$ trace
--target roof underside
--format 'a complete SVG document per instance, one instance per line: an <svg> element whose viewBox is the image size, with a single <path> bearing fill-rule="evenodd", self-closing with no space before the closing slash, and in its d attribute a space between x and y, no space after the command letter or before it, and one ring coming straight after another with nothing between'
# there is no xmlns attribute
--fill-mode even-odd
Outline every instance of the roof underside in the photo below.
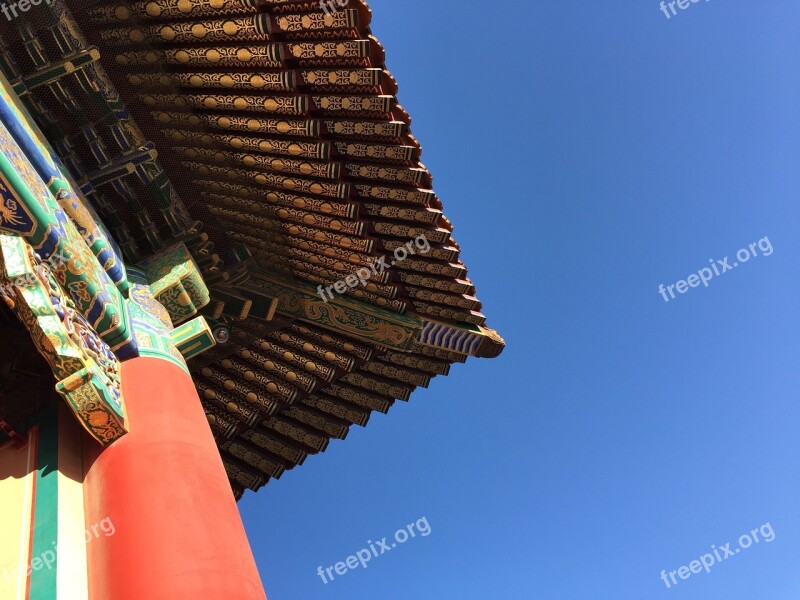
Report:
<svg viewBox="0 0 800 600"><path fill-rule="evenodd" d="M204 233L185 239L204 271L214 299L208 311L231 329L231 339L190 364L235 491L255 490L326 447L331 438L344 439L351 424L365 425L372 411L383 412L469 355L497 356L504 342L488 328L456 243L410 127L410 118L396 100L397 86L384 64L384 50L370 32L371 11L360 0L323 12L319 3L272 0L162 0L120 3L71 1L71 14L60 12L56 34L52 22L32 23L30 32L4 24L0 32L14 69L3 68L73 174L94 180L98 192L93 200L131 262L149 255L175 236L175 226L147 186L103 182L103 170L131 160L132 151L120 144L101 107L86 102L87 84L80 74L33 86L32 78L66 57L88 52L99 81L108 75L130 113L120 113L138 146L168 178L163 196L203 226ZM262 303L241 292L254 275L272 285L332 285L422 235L430 246L347 292L345 302L400 319L412 317L425 326L474 332L471 349L415 342L393 350L363 334L306 320L277 303Z"/></svg>

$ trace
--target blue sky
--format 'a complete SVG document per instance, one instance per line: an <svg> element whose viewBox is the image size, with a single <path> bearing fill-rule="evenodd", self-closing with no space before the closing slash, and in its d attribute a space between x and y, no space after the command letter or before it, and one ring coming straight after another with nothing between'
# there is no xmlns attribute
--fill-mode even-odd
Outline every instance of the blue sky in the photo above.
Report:
<svg viewBox="0 0 800 600"><path fill-rule="evenodd" d="M798 402L800 210L800 69L800 4L793 0L699 2L667 20L655 0L511 0L500 3L446 0L375 0L373 30L382 42L417 137L489 320L509 344L499 360L471 360L360 429L240 504L270 600L611 599L795 599L800 597L800 406ZM325 585L316 573L422 517L430 524L430 536L418 537ZM709 265L766 236L774 249L666 303L657 290ZM659 576L690 562L769 522L775 540L759 543L668 588Z"/></svg>

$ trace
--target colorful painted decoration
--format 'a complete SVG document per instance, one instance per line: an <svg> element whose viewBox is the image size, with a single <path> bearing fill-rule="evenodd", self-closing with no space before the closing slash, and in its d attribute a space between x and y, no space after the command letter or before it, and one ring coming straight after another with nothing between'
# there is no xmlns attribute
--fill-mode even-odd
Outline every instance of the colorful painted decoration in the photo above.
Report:
<svg viewBox="0 0 800 600"><path fill-rule="evenodd" d="M149 281L153 295L168 311L173 324L177 325L197 314L199 310L210 302L210 293L205 284L200 270L184 243L178 243L139 264Z"/></svg>
<svg viewBox="0 0 800 600"><path fill-rule="evenodd" d="M188 370L184 357L176 347L172 340L171 334L173 327L169 314L162 304L157 301L153 294L145 273L135 268L129 268L128 273L131 284L131 289L127 303L140 356L149 356L167 360L177 365L184 370Z"/></svg>
<svg viewBox="0 0 800 600"><path fill-rule="evenodd" d="M120 374L120 363L110 348L100 337L61 288L51 267L37 255L23 237L0 234L0 296L29 330L36 348L49 364L58 383L55 388L65 399L75 415L91 435L103 445L109 445L126 433Z"/></svg>
<svg viewBox="0 0 800 600"><path fill-rule="evenodd" d="M217 345L214 334L203 316L186 322L177 328L173 328L171 315L165 307L153 294L153 286L149 283L145 272L135 268L129 268L129 274L132 285L128 303L135 334L141 355L155 357L170 361L188 371L186 361Z"/></svg>
<svg viewBox="0 0 800 600"><path fill-rule="evenodd" d="M17 98L7 80L0 73L0 119L23 150L33 166L61 207L71 219L103 268L120 291L126 292L128 287L124 266L121 258L116 253L108 235L99 226L99 219L86 207L90 206L75 190L65 176L53 151L40 131Z"/></svg>
<svg viewBox="0 0 800 600"><path fill-rule="evenodd" d="M181 353L187 361L214 347L217 343L216 337L209 324L202 315L185 323L172 331L170 335L173 343Z"/></svg>
<svg viewBox="0 0 800 600"><path fill-rule="evenodd" d="M136 349L129 326L127 313L122 296L113 284L66 213L59 205L5 125L0 121L0 231L24 236L42 260L49 262L56 279L73 301L76 308L87 320L109 346L122 357L136 356Z"/></svg>

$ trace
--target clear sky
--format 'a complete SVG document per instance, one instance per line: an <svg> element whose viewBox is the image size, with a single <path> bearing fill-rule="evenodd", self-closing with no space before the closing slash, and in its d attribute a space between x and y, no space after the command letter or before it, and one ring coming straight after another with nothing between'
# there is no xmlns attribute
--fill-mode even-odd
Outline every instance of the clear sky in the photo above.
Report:
<svg viewBox="0 0 800 600"><path fill-rule="evenodd" d="M701 0L667 19L656 0L506 0L374 0L373 32L382 42L416 134L489 320L509 344L496 360L471 360L359 429L240 504L270 600L738 599L780 600L800 598L800 312L798 266L800 255L800 4L795 0ZM316 572L424 517L431 529L325 585ZM766 237L771 249L734 268L665 302L658 290L729 256ZM728 544L732 555L698 574L689 571L689 563ZM735 554L741 536L761 527L760 542ZM686 569L669 588L659 574Z"/></svg>

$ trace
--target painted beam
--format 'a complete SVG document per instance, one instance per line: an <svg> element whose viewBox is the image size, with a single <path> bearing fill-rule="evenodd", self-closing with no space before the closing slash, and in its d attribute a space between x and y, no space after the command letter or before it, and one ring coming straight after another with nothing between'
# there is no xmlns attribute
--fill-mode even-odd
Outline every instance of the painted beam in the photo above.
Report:
<svg viewBox="0 0 800 600"><path fill-rule="evenodd" d="M60 286L68 293L76 308L109 346L122 357L135 357L137 353L123 297L102 268L74 224L60 206L6 126L0 121L0 232L23 236L42 260L48 262Z"/></svg>
<svg viewBox="0 0 800 600"><path fill-rule="evenodd" d="M0 119L12 135L63 210L67 213L97 258L98 262L121 292L125 293L129 287L123 261L115 250L109 234L103 230L99 217L90 209L91 205L81 196L65 174L66 170L60 162L44 136L19 100L14 94L8 81L0 73Z"/></svg>
<svg viewBox="0 0 800 600"><path fill-rule="evenodd" d="M316 288L303 282L286 280L270 274L258 272L238 288L240 293L257 301L268 306L277 298L277 311L371 343L399 350L410 351L419 335L423 325L421 319L414 315L402 315L368 304L344 297L338 297L331 301L325 302L321 300Z"/></svg>

